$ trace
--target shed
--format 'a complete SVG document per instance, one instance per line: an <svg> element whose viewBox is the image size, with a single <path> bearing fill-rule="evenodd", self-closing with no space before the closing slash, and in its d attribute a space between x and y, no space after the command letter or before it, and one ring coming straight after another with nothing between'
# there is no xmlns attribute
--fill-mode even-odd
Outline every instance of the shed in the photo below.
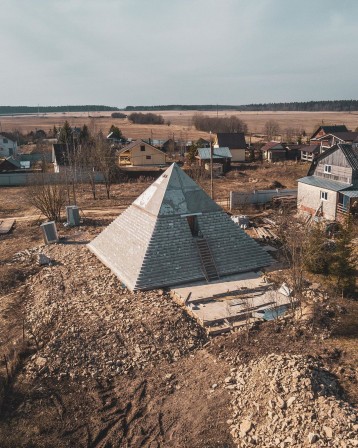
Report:
<svg viewBox="0 0 358 448"><path fill-rule="evenodd" d="M222 147L218 148L213 148L213 162L222 164L222 171L227 172L230 168L232 156L230 149L226 147ZM205 166L206 163L211 160L211 152L210 148L198 148L198 155L195 157L198 159L201 166Z"/></svg>

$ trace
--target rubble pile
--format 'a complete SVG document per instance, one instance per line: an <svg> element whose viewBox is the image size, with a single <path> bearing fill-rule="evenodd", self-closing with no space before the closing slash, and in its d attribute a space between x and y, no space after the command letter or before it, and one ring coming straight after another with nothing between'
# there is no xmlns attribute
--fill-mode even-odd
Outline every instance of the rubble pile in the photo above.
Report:
<svg viewBox="0 0 358 448"><path fill-rule="evenodd" d="M69 377L73 378L90 377L96 378L109 377L154 365L160 360L174 361L205 343L206 337L204 330L162 291L130 293L110 271L105 267L82 245L52 245L43 249L44 254L53 262L50 266L46 266L29 279L27 290L28 296L26 321L25 325L27 334L31 336L38 349L27 365L27 373L31 378L39 375L50 376L58 378Z"/></svg>
<svg viewBox="0 0 358 448"><path fill-rule="evenodd" d="M225 379L226 387L232 394L233 418L229 421L232 437L239 448L257 446L261 448L278 447L304 447L309 446L347 448L358 446L358 430L357 411L340 398L340 389L335 377L324 369L320 361L311 357L287 355L283 356L272 354L261 359L252 361L239 369L232 368L230 377Z"/></svg>

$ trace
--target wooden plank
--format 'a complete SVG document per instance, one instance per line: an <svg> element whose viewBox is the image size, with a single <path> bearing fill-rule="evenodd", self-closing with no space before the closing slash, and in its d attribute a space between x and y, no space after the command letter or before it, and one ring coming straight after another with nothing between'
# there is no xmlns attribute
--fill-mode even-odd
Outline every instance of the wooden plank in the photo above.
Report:
<svg viewBox="0 0 358 448"><path fill-rule="evenodd" d="M0 222L0 235L6 234L10 232L16 221L13 219L5 219L1 221Z"/></svg>

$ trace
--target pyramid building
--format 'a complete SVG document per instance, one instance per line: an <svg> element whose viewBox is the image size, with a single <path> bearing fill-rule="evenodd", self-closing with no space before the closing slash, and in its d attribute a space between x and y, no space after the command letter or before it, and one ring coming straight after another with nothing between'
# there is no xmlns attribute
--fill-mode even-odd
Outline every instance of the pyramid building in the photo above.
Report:
<svg viewBox="0 0 358 448"><path fill-rule="evenodd" d="M268 254L236 224L230 218L188 175L174 163L116 219L87 246L130 290L154 289L161 287L167 287L199 280L212 281L227 275L259 269L270 264L272 260Z"/></svg>

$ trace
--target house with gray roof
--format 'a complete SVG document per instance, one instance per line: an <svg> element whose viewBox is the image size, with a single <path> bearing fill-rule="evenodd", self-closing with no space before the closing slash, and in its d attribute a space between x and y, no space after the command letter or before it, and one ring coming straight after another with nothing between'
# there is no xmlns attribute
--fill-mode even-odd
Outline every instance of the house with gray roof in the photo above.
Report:
<svg viewBox="0 0 358 448"><path fill-rule="evenodd" d="M276 162L286 160L286 153L287 151L285 145L279 142L272 141L267 143L261 148L262 158L262 159L271 162Z"/></svg>
<svg viewBox="0 0 358 448"><path fill-rule="evenodd" d="M230 149L227 147L214 148L212 149L213 153L213 163L222 165L222 172L227 172L230 168L232 156ZM202 167L206 167L210 163L211 157L211 148L198 148L198 153L196 157Z"/></svg>
<svg viewBox="0 0 358 448"><path fill-rule="evenodd" d="M330 133L318 138L317 137L317 141L320 145L320 151L321 153L334 146L338 144L351 143L357 141L358 137L358 132L346 131L348 132L340 132Z"/></svg>
<svg viewBox="0 0 358 448"><path fill-rule="evenodd" d="M314 141L325 135L333 133L342 132L348 132L347 126L343 125L320 125L312 135L310 138L311 142L312 140Z"/></svg>
<svg viewBox="0 0 358 448"><path fill-rule="evenodd" d="M244 133L242 131L237 133L217 133L216 137L214 141L214 148L226 147L230 149L232 156L231 162L241 162L246 160L246 152L247 146Z"/></svg>
<svg viewBox="0 0 358 448"><path fill-rule="evenodd" d="M272 260L268 254L236 224L230 218L221 207L208 196L202 188L198 185L177 165L174 163L116 219L87 246L130 290L142 290L166 287L202 280L210 282L231 274L258 270L271 264Z"/></svg>
<svg viewBox="0 0 358 448"><path fill-rule="evenodd" d="M307 176L298 180L298 208L300 212L313 216L319 216L328 220L340 220L347 216L358 212L358 149L355 145L349 144L338 144L321 154L313 160Z"/></svg>
<svg viewBox="0 0 358 448"><path fill-rule="evenodd" d="M301 145L300 144L299 150L301 153L301 160L307 162L312 162L314 158L318 156L320 152L320 144L316 143L317 144Z"/></svg>

